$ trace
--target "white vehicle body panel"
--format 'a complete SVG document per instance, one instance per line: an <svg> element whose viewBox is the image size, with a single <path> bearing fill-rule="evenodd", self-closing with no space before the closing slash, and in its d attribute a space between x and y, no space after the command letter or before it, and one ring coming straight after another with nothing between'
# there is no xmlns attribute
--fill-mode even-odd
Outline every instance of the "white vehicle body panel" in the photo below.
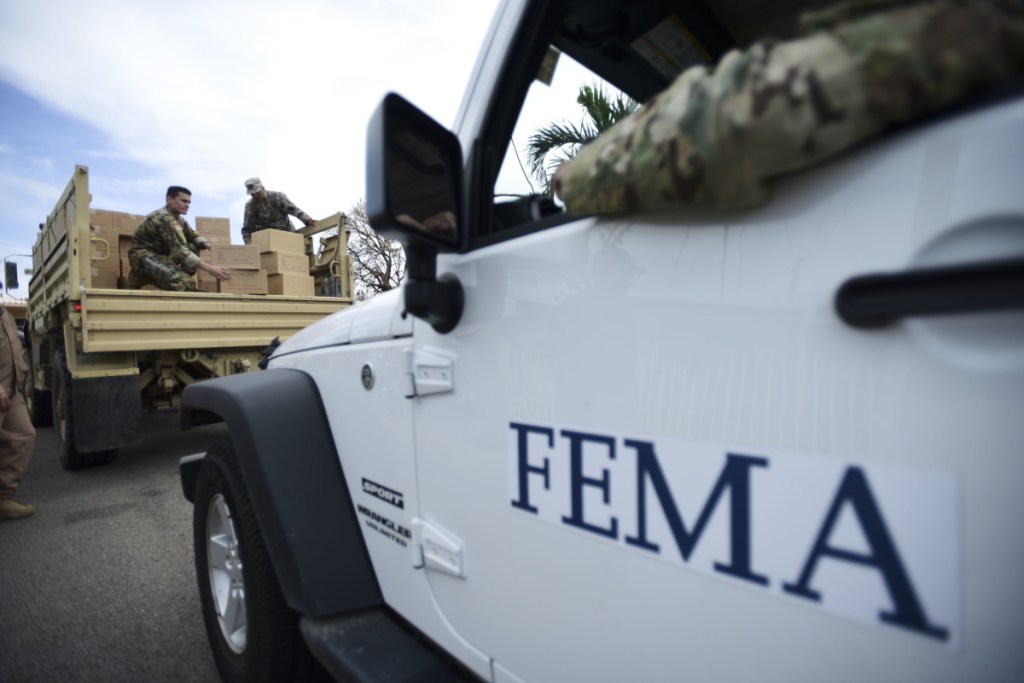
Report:
<svg viewBox="0 0 1024 683"><path fill-rule="evenodd" d="M435 600L454 630L522 680L663 680L666 671L697 680L754 680L767 668L786 680L998 679L1024 664L1007 635L1024 633L1023 601L1013 569L1024 561L1022 544L1004 542L1022 511L1013 491L1024 472L1019 445L1024 439L1021 314L922 320L868 333L845 327L832 311L833 294L848 277L920 264L1024 254L1024 207L1016 161L1024 152L1024 106L1016 103L952 119L886 141L778 185L773 203L757 212L677 218L587 219L441 261L465 285L467 308L457 330L442 336L416 320L413 345L451 351L454 357L455 391L416 399L416 448L420 512L454 532L464 543L465 579L427 570ZM714 574L713 562L728 562L727 504L717 508L690 562L702 573L654 560L621 544L631 523L623 517L619 545L564 524L567 475L551 473L551 493L533 472L532 495L561 497L546 511L555 521L546 525L513 507L515 481L509 441L513 421L606 435L715 444L774 460L773 477L795 477L801 461L830 472L779 483L775 501L794 498L789 514L763 518L770 502L754 502L753 566L767 578L768 588ZM812 581L835 605L827 609L785 593L781 585L796 582L846 466L863 467L930 623L949 631L943 639L886 624L877 615L894 607L878 569L822 558ZM607 502L599 485L584 485L584 517L600 526L635 506L627 488L612 483ZM722 462L703 471L701 485L672 492L690 529L710 493ZM829 537L832 545L866 553L866 532L849 516ZM586 477L619 477L622 465L599 453L585 457ZM662 515L654 505L662 548L673 546ZM880 474L886 467L900 472L893 480Z"/></svg>
<svg viewBox="0 0 1024 683"><path fill-rule="evenodd" d="M835 291L851 276L1024 255L1024 207L1020 159L1024 158L1024 100L1016 98L910 129L773 185L773 201L758 211L580 219L439 261L438 271L455 273L464 288L466 309L454 331L443 336L408 316L396 291L331 317L283 344L272 366L305 370L320 388L353 500L377 516L360 513L360 522L387 604L483 678L505 681L766 680L804 681L925 680L1017 680L1024 670L1024 596L1018 577L1024 553L1015 525L1024 515L1017 482L1024 481L1024 313L977 314L914 319L869 332L850 328L833 312ZM456 121L467 160L525 2L502 4ZM925 623L917 629L882 617L908 609L907 595L894 596L894 564L878 559L888 537ZM732 477L714 497L732 454L762 459L748 468L748 492ZM651 444L664 480L638 465L642 444ZM672 517L679 517L693 544L683 553ZM740 499L749 501L749 525L735 519ZM367 364L375 381L369 390L360 381ZM582 444L574 474L572 444Z"/></svg>

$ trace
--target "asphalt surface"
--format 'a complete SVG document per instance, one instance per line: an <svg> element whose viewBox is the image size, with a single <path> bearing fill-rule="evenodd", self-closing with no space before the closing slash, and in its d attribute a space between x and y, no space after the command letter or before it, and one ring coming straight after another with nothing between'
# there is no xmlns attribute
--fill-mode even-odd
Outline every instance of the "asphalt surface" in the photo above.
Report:
<svg viewBox="0 0 1024 683"><path fill-rule="evenodd" d="M39 429L33 458L17 498L36 507L36 515L20 520L0 522L0 683L66 682L220 681L205 636L196 586L191 530L192 506L183 498L178 477L179 457L206 450L210 443L228 434L222 424L180 432L175 411L144 415L145 442L121 451L116 462L94 469L71 472L61 469L56 450L57 438L53 428Z"/></svg>

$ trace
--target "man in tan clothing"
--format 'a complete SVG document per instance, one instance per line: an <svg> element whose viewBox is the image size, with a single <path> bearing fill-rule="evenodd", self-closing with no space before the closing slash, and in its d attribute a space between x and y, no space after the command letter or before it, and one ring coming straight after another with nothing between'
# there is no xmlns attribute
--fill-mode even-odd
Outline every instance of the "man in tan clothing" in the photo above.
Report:
<svg viewBox="0 0 1024 683"><path fill-rule="evenodd" d="M28 368L24 358L24 352L13 317L0 304L0 520L16 519L29 516L34 513L33 507L14 500L17 488L26 470L34 448L36 434L31 422L24 399L17 387L25 380Z"/></svg>

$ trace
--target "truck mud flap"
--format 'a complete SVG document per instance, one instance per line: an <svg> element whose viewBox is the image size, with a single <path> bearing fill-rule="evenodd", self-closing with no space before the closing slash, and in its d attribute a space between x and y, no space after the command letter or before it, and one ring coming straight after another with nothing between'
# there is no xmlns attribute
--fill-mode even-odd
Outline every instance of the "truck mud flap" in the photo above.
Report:
<svg viewBox="0 0 1024 683"><path fill-rule="evenodd" d="M293 609L313 618L379 606L383 601L355 513L320 394L312 378L298 370L272 369L204 381L187 387L182 396L181 425L185 429L219 420L226 422L264 541L284 596ZM182 462L182 481L185 488L199 461Z"/></svg>
<svg viewBox="0 0 1024 683"><path fill-rule="evenodd" d="M109 377L74 379L70 385L72 418L74 425L74 445L77 451L87 453L129 446L142 443L143 431L138 381L137 376L115 376Z"/></svg>

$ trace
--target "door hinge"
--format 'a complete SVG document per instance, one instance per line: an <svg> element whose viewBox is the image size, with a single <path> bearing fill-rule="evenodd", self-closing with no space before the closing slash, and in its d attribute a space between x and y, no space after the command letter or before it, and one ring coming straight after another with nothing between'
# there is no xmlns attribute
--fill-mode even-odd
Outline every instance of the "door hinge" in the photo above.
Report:
<svg viewBox="0 0 1024 683"><path fill-rule="evenodd" d="M434 523L415 517L411 522L415 555L414 568L419 569L423 568L432 569L457 577L465 578L463 563L463 545L452 533Z"/></svg>
<svg viewBox="0 0 1024 683"><path fill-rule="evenodd" d="M429 350L410 350L406 352L409 356L410 373L412 378L411 394L407 394L406 398L449 392L453 391L454 386L453 381L454 360L451 355Z"/></svg>

